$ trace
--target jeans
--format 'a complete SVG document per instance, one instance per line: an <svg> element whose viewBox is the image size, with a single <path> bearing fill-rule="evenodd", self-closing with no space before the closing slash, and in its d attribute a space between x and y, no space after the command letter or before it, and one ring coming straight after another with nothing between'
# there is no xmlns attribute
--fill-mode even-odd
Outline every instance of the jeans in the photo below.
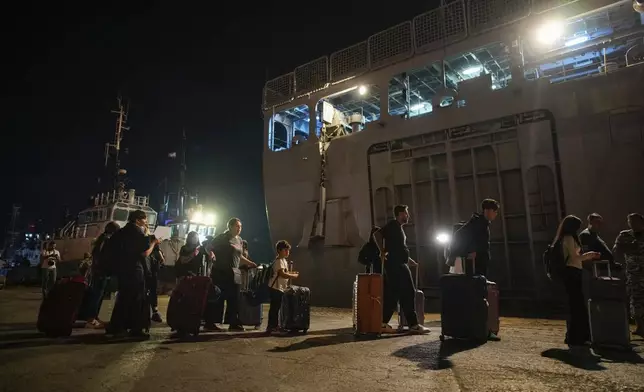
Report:
<svg viewBox="0 0 644 392"><path fill-rule="evenodd" d="M283 296L283 292L275 289L270 288L270 305L269 312L267 329L276 329L278 326L278 321L279 313L281 306Z"/></svg>
<svg viewBox="0 0 644 392"><path fill-rule="evenodd" d="M42 275L41 280L41 287L43 299L46 298L49 291L54 285L56 281L57 275L57 269L46 269L44 268L40 270Z"/></svg>
<svg viewBox="0 0 644 392"><path fill-rule="evenodd" d="M152 276L148 277L147 280L148 297L148 301L152 310L156 312L158 305L158 297L157 293L158 279L156 274L152 274Z"/></svg>
<svg viewBox="0 0 644 392"><path fill-rule="evenodd" d="M81 311L79 313L78 318L84 320L97 319L102 305L106 288L110 278L105 276L98 275L94 275L91 280L91 284L86 292Z"/></svg>
<svg viewBox="0 0 644 392"><path fill-rule="evenodd" d="M385 263L383 319L383 323L388 324L399 301L402 310L404 313L409 326L414 326L418 324L417 315L415 309L415 288L411 272L407 264L399 263L392 263L388 265Z"/></svg>
<svg viewBox="0 0 644 392"><path fill-rule="evenodd" d="M564 284L568 298L569 312L569 316L567 322L566 343L570 345L581 345L590 340L590 331L588 313L583 288L583 270L572 267L566 267L564 274Z"/></svg>

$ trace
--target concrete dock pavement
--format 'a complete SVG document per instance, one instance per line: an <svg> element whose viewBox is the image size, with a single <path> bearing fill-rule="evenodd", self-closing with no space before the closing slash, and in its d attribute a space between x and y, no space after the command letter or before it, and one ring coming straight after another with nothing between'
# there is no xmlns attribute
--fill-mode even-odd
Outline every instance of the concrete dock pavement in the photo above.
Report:
<svg viewBox="0 0 644 392"><path fill-rule="evenodd" d="M343 309L313 308L312 325L307 336L265 337L258 330L242 333L204 333L195 338L174 341L166 324L154 324L148 341L107 340L101 331L78 329L70 338L48 339L37 333L35 325L40 298L39 289L9 288L0 292L0 391L36 392L41 391L128 391L154 392L218 390L260 392L265 391L352 391L528 391L644 391L644 341L634 340L633 353L607 352L598 360L579 358L568 353L563 344L564 321L554 320L503 318L501 324L501 341L477 346L454 340L439 341L440 328L439 315L426 314L426 324L433 332L427 336L391 335L376 339L356 339L351 333L351 312ZM112 303L104 303L101 318L108 319ZM162 296L160 309L164 314L168 298Z"/></svg>

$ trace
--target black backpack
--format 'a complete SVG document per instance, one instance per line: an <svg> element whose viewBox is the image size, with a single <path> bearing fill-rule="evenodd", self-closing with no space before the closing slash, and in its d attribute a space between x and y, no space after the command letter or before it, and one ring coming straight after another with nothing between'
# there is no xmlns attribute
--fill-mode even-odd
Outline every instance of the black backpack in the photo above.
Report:
<svg viewBox="0 0 644 392"><path fill-rule="evenodd" d="M253 278L249 283L248 291L246 294L247 299L252 306L256 306L260 304L270 302L270 289L272 285L274 285L277 278L274 273L274 268L275 260L272 263L263 265L263 268L257 270Z"/></svg>
<svg viewBox="0 0 644 392"><path fill-rule="evenodd" d="M542 257L545 270L549 279L553 281L561 281L566 266L566 262L564 258L563 249L561 239L559 239L553 244L549 244L544 252Z"/></svg>
<svg viewBox="0 0 644 392"><path fill-rule="evenodd" d="M363 265L370 266L376 263L380 260L380 252L377 246L373 241L369 241L363 245L359 252L358 258L358 262Z"/></svg>
<svg viewBox="0 0 644 392"><path fill-rule="evenodd" d="M458 257L464 256L463 244L467 242L469 233L468 226L469 222L461 221L453 226L453 232L451 240L448 247L446 249L446 264L451 267L455 265L455 259Z"/></svg>

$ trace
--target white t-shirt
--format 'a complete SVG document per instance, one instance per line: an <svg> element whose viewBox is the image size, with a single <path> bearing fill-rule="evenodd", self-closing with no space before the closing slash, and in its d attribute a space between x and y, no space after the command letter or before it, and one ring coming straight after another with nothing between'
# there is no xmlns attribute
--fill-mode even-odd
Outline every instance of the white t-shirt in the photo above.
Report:
<svg viewBox="0 0 644 392"><path fill-rule="evenodd" d="M287 260L282 258L276 260L273 266L273 275L271 279L271 288L284 292L288 286L288 279L283 278L278 275L280 270L287 272L289 267Z"/></svg>
<svg viewBox="0 0 644 392"><path fill-rule="evenodd" d="M58 250L55 249L51 251L47 250L43 251L44 260L41 266L41 268L48 269L54 269L56 268L56 264L55 261L53 265L48 265L49 260L47 256L58 256L57 260L60 260L60 254Z"/></svg>

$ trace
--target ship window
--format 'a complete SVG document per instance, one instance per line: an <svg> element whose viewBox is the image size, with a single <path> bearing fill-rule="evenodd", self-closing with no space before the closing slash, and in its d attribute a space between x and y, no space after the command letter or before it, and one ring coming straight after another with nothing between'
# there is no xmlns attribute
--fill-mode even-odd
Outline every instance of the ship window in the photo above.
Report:
<svg viewBox="0 0 644 392"><path fill-rule="evenodd" d="M116 221L126 221L128 220L129 212L128 210L117 208L115 208L114 211L113 216L113 220Z"/></svg>
<svg viewBox="0 0 644 392"><path fill-rule="evenodd" d="M432 103L432 99L436 92L442 88L442 83L440 63L433 64L396 75L389 81L389 92L388 99L389 109L389 114L393 116L413 117L422 115L432 112L433 108Z"/></svg>
<svg viewBox="0 0 644 392"><path fill-rule="evenodd" d="M147 216L147 222L149 226L152 226L156 224L156 221L157 215L153 213L148 213Z"/></svg>
<svg viewBox="0 0 644 392"><path fill-rule="evenodd" d="M364 124L379 120L381 111L380 104L380 93L378 85L373 85L366 84L362 85L358 85L344 93L332 95L324 98L318 102L316 117L317 121L316 128L316 135L320 136L322 125L325 124L327 128L332 127L336 129L339 127L343 128L346 133L350 133L364 129Z"/></svg>
<svg viewBox="0 0 644 392"><path fill-rule="evenodd" d="M610 42L609 38L626 34L633 29L641 29L643 22L640 18L635 17L631 7L626 6L588 13L584 17L571 19L563 29L564 35L551 44L544 47L544 43L539 43L532 39L526 39L523 43L526 63L536 65L525 71L527 79L547 78L553 83L563 82L613 71L626 65L626 53L634 54L642 40L634 40L627 42L621 42L617 40L602 47L598 46L601 41ZM561 53L556 57L548 57L548 62L543 59L544 52L554 53ZM630 48L635 49L629 53ZM588 49L582 51L584 47Z"/></svg>
<svg viewBox="0 0 644 392"><path fill-rule="evenodd" d="M301 105L296 107L288 109L275 113L269 121L268 127L269 131L268 137L269 149L273 151L278 151L287 149L294 145L299 144L307 139L309 134L309 110L307 105Z"/></svg>

